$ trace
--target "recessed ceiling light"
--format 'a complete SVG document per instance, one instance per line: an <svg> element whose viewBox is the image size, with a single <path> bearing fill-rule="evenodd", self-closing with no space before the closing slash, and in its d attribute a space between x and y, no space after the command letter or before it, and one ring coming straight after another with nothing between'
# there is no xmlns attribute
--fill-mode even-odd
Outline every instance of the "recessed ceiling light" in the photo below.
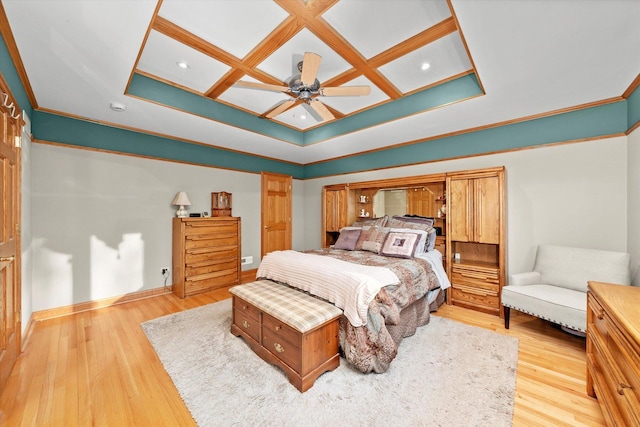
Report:
<svg viewBox="0 0 640 427"><path fill-rule="evenodd" d="M306 114L303 114L299 117L303 120L305 120L307 118Z"/></svg>
<svg viewBox="0 0 640 427"><path fill-rule="evenodd" d="M427 62L423 62L421 65L421 70L426 70L430 68L430 64Z"/></svg>
<svg viewBox="0 0 640 427"><path fill-rule="evenodd" d="M115 111L116 112L122 112L126 111L126 107L124 104L116 102L112 102L110 105L111 110Z"/></svg>
<svg viewBox="0 0 640 427"><path fill-rule="evenodd" d="M190 65L187 63L183 61L178 61L176 64L178 67L185 70L190 68Z"/></svg>

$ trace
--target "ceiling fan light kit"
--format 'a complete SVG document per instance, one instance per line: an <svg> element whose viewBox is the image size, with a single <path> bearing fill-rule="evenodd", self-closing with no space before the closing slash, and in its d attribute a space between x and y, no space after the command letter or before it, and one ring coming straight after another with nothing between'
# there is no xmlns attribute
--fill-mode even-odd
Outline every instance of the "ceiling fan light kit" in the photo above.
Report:
<svg viewBox="0 0 640 427"><path fill-rule="evenodd" d="M322 58L320 55L310 52L305 52L303 60L298 63L297 67L300 74L293 76L289 81L287 86L281 86L270 84L242 81L236 82L235 86L247 88L279 92L290 94L292 98L285 100L266 114L266 118L273 118L283 113L295 105L309 106L308 112L318 121L333 120L335 116L319 98L329 96L361 96L368 95L372 89L368 86L323 87L316 77L319 69Z"/></svg>

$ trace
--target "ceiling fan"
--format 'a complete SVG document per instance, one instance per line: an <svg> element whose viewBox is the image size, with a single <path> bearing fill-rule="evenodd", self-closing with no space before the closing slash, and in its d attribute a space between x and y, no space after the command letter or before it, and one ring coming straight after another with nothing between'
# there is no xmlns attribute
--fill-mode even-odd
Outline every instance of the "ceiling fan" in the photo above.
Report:
<svg viewBox="0 0 640 427"><path fill-rule="evenodd" d="M303 59L296 65L300 74L294 75L286 86L245 81L237 81L234 86L287 93L292 96L267 113L266 117L271 118L276 117L295 105L302 104L304 108L311 109L310 113L319 120L330 120L335 118L329 109L320 101L319 96L356 96L369 95L371 88L367 86L322 87L316 77L322 57L316 53L305 52Z"/></svg>

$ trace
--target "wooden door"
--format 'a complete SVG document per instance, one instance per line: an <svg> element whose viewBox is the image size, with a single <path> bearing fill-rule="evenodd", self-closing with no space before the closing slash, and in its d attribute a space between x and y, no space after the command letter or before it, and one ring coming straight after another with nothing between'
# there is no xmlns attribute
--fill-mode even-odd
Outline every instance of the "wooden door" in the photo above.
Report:
<svg viewBox="0 0 640 427"><path fill-rule="evenodd" d="M448 199L448 224L447 233L451 235L451 240L455 241L466 242L472 241L472 227L470 223L472 219L472 206L470 180L466 179L450 179L448 187L449 194Z"/></svg>
<svg viewBox="0 0 640 427"><path fill-rule="evenodd" d="M1 137L0 146L0 174L2 178L0 189L2 200L0 204L0 348L0 392L4 387L8 377L15 363L21 347L21 297L20 270L20 178L20 150L16 145L16 139L20 134L20 118L13 118L11 114L17 115L15 111L1 107L0 132ZM5 104L11 105L12 100L8 99Z"/></svg>
<svg viewBox="0 0 640 427"><path fill-rule="evenodd" d="M292 176L262 172L262 179L261 204L262 214L261 227L262 231L261 242L261 256L264 257L267 253L278 250L287 250L292 248L292 226L291 222L292 208Z"/></svg>
<svg viewBox="0 0 640 427"><path fill-rule="evenodd" d="M501 221L500 208L500 190L499 177L487 177L483 178L474 179L474 241L481 243L492 244L500 244L500 225Z"/></svg>

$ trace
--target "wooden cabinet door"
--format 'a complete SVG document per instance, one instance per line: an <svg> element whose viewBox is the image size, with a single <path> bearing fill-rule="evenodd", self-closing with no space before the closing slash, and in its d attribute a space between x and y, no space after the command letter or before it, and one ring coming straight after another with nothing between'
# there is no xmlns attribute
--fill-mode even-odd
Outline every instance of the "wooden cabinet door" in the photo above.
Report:
<svg viewBox="0 0 640 427"><path fill-rule="evenodd" d="M473 210L473 240L480 243L493 244L500 244L500 190L498 177L486 177L473 180L474 193L473 200L474 205Z"/></svg>
<svg viewBox="0 0 640 427"><path fill-rule="evenodd" d="M347 226L347 193L346 189L342 189L338 190L326 190L325 195L325 231L332 232L337 232L343 227Z"/></svg>
<svg viewBox="0 0 640 427"><path fill-rule="evenodd" d="M498 177L485 177L483 178L450 180L449 212L451 229L447 231L452 234L452 240L464 242L474 242L490 244L500 244L500 190Z"/></svg>
<svg viewBox="0 0 640 427"><path fill-rule="evenodd" d="M453 179L449 181L448 209L449 223L447 233L451 235L451 240L455 241L466 242L472 241L473 237L472 232L472 200L471 181L467 179Z"/></svg>

